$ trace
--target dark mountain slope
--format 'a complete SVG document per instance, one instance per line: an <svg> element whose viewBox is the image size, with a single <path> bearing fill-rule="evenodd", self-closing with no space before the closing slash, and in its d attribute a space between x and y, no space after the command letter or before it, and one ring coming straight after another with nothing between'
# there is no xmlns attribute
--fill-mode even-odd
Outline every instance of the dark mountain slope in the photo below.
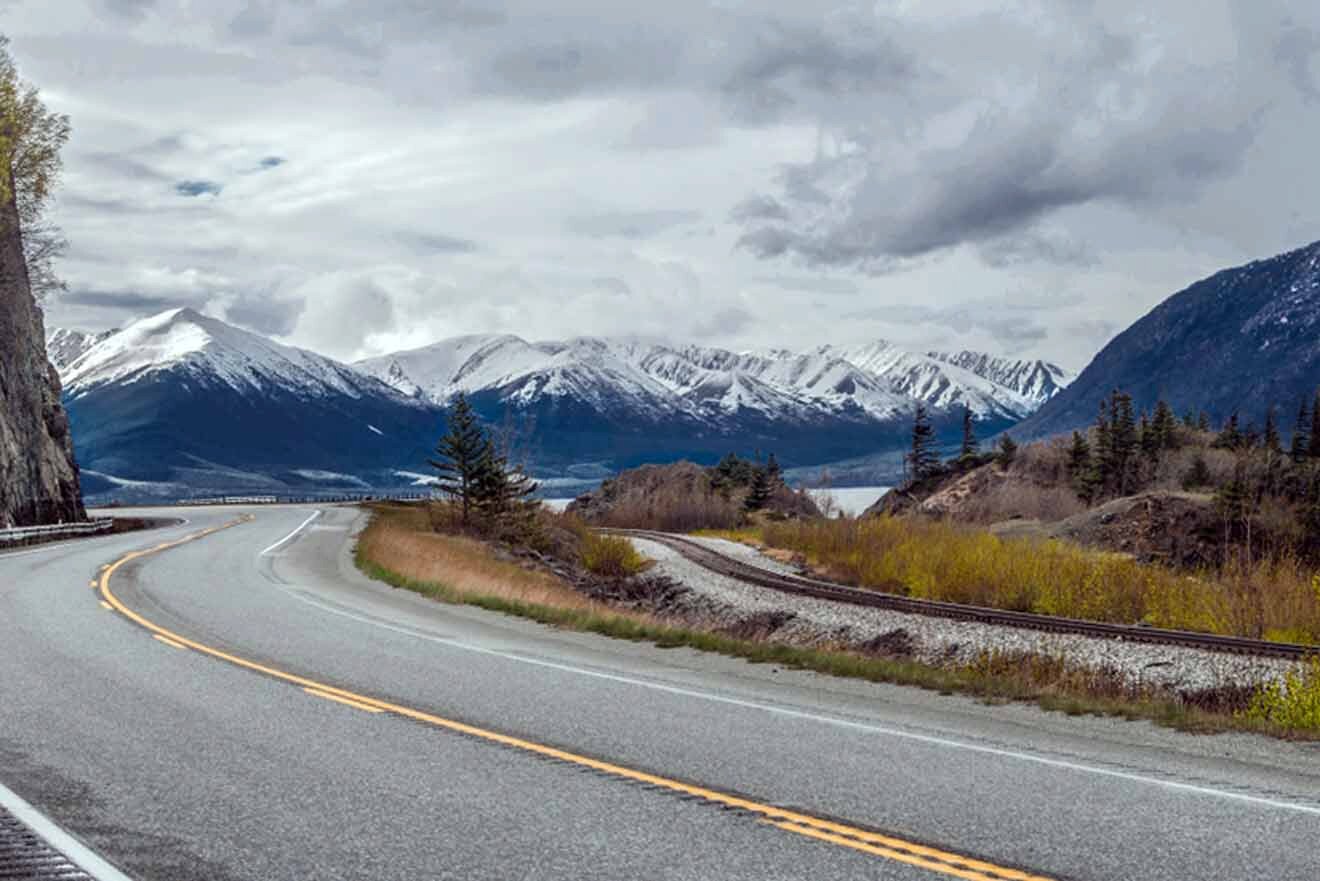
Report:
<svg viewBox="0 0 1320 881"><path fill-rule="evenodd" d="M1263 421L1266 406L1277 405L1282 426L1289 426L1300 401L1312 397L1320 383L1320 242L1292 252L1218 273L1172 296L1109 343L1069 387L1011 431L1015 437L1026 439L1069 431L1094 420L1101 399L1116 387L1130 393L1139 408L1151 408L1162 397L1180 414L1187 410L1205 410L1216 423L1238 411L1244 424Z"/></svg>
<svg viewBox="0 0 1320 881"><path fill-rule="evenodd" d="M225 492L329 492L408 483L395 470L424 470L427 453L444 426L441 409L408 397L331 359L274 343L185 309L147 318L100 342L68 366L65 397L89 495L176 496Z"/></svg>

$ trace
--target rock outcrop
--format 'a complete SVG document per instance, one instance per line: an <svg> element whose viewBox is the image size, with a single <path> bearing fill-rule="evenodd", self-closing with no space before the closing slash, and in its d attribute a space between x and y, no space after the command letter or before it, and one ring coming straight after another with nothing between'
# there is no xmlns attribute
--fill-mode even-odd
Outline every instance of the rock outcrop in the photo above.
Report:
<svg viewBox="0 0 1320 881"><path fill-rule="evenodd" d="M12 198L0 207L0 527L32 525L85 519L67 416L60 402L59 376L46 357L43 317L32 295L19 236L17 211Z"/></svg>

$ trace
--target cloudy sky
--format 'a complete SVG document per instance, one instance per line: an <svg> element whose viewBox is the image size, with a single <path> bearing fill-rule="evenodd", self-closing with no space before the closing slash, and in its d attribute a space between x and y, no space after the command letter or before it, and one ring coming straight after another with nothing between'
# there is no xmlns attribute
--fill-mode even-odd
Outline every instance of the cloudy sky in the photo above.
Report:
<svg viewBox="0 0 1320 881"><path fill-rule="evenodd" d="M738 347L892 339L911 345L1041 355L1079 369L1104 342L1167 295L1209 272L1320 239L1320 5L1308 0L1140 0L808 2L525 0L0 0L0 24L23 71L75 125L56 217L72 243L61 269L70 291L48 306L50 323L98 330L179 304L345 359L425 344L461 332L511 332L535 339L587 334L635 334Z"/></svg>

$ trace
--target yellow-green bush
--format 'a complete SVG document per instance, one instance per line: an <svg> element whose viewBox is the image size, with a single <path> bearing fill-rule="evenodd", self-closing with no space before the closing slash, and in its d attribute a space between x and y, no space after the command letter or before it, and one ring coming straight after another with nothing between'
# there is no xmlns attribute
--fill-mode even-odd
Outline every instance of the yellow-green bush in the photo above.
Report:
<svg viewBox="0 0 1320 881"><path fill-rule="evenodd" d="M1312 574L1290 559L1229 565L1221 572L1190 575L1114 554L1097 552L1050 539L1002 538L985 531L955 524L893 517L877 517L858 520L804 521L765 524L761 529L766 544L800 553L837 579L857 585L924 598L1087 619L1262 638L1286 636L1288 641L1320 644L1320 591Z"/></svg>
<svg viewBox="0 0 1320 881"><path fill-rule="evenodd" d="M581 535L580 553L583 565L589 572L606 577L627 577L638 573L647 567L648 561L634 547L628 539L585 531Z"/></svg>
<svg viewBox="0 0 1320 881"><path fill-rule="evenodd" d="M1320 659L1313 659L1304 667L1287 673L1284 679L1267 685L1258 691L1246 713L1249 718L1270 723L1292 730L1320 731Z"/></svg>

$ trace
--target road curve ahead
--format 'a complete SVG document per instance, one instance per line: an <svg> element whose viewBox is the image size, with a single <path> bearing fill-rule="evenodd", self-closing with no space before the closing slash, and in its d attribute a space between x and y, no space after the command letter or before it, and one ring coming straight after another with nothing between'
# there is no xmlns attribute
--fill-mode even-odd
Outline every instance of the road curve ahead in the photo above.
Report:
<svg viewBox="0 0 1320 881"><path fill-rule="evenodd" d="M1122 721L1081 719L781 670L713 656L559 632L518 619L435 603L367 581L352 568L349 550L361 513L351 508L190 509L182 526L0 555L0 781L132 877L144 879L924 879L1117 881L1320 878L1320 749L1243 736L1191 737Z"/></svg>

